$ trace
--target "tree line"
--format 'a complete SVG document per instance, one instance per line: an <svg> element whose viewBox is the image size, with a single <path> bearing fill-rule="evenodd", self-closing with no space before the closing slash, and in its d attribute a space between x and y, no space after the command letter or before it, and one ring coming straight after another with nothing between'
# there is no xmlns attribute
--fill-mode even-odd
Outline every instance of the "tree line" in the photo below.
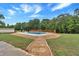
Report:
<svg viewBox="0 0 79 59"><path fill-rule="evenodd" d="M57 33L79 33L79 9L76 9L74 10L74 14L73 15L70 15L71 14L65 13L65 14L62 14L52 19L43 19L40 21L40 19L32 19L32 20L30 20L29 22L23 22L23 23L20 23L20 22L15 24L15 25L10 25L9 24L7 26L4 25L4 26L2 26L2 27L6 27L6 28L15 28L16 31L31 31L31 30L48 31L49 32L50 31L50 32L57 32ZM1 22L0 23L1 24ZM4 24L5 24L5 23ZM0 27L1 27L1 26Z"/></svg>

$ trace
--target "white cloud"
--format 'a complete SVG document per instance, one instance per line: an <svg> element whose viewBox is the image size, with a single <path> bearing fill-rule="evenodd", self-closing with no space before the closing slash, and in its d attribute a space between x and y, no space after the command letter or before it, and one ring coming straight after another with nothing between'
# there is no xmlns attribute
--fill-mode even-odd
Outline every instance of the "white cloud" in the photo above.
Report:
<svg viewBox="0 0 79 59"><path fill-rule="evenodd" d="M26 13L29 12L33 12L35 14L39 13L42 9L42 7L41 6L36 4L32 5L26 4L21 4L20 6L21 8L20 9Z"/></svg>
<svg viewBox="0 0 79 59"><path fill-rule="evenodd" d="M39 16L37 15L31 15L30 17L34 18Z"/></svg>
<svg viewBox="0 0 79 59"><path fill-rule="evenodd" d="M16 10L20 12L23 11L24 13L28 13L32 12L32 15L28 16L31 17L37 17L42 16L38 14L42 9L42 7L40 5L36 4L31 5L27 4L21 4L20 7L14 7L16 6L11 7L15 10ZM8 10L10 14L14 14L15 12L16 11L10 10Z"/></svg>
<svg viewBox="0 0 79 59"><path fill-rule="evenodd" d="M38 5L34 5L34 7L35 13L33 14L35 14L39 13L42 9L42 7Z"/></svg>
<svg viewBox="0 0 79 59"><path fill-rule="evenodd" d="M29 17L35 18L40 17L42 16L38 14L42 9L43 8L39 5L33 5L32 8L34 13Z"/></svg>
<svg viewBox="0 0 79 59"><path fill-rule="evenodd" d="M25 13L30 12L32 11L32 7L31 6L26 4L24 4L20 5L20 6L23 12L24 10Z"/></svg>
<svg viewBox="0 0 79 59"><path fill-rule="evenodd" d="M5 16L5 19L11 19L11 17L9 16Z"/></svg>
<svg viewBox="0 0 79 59"><path fill-rule="evenodd" d="M11 10L13 9L8 9L9 15L13 15L17 12L13 10Z"/></svg>
<svg viewBox="0 0 79 59"><path fill-rule="evenodd" d="M35 18L42 17L42 15L37 14L33 14L30 16L29 17Z"/></svg>
<svg viewBox="0 0 79 59"><path fill-rule="evenodd" d="M12 8L16 10L20 10L20 8L16 7L13 6Z"/></svg>
<svg viewBox="0 0 79 59"><path fill-rule="evenodd" d="M72 4L73 3L60 3L60 4L52 8L52 11L58 10L66 7Z"/></svg>

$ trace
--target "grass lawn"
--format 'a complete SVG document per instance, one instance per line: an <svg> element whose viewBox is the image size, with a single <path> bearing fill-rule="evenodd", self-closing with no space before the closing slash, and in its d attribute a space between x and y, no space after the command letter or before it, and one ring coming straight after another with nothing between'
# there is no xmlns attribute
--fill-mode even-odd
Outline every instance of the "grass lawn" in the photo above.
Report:
<svg viewBox="0 0 79 59"><path fill-rule="evenodd" d="M16 47L24 49L26 49L26 48L33 40L32 39L28 39L16 36L8 34L0 34L0 41L4 41L9 43Z"/></svg>
<svg viewBox="0 0 79 59"><path fill-rule="evenodd" d="M61 34L61 37L60 37L56 39L49 39L47 40L48 44L49 45L51 49L53 54L57 56L72 56L72 55L76 56L74 55L79 56L79 34Z"/></svg>

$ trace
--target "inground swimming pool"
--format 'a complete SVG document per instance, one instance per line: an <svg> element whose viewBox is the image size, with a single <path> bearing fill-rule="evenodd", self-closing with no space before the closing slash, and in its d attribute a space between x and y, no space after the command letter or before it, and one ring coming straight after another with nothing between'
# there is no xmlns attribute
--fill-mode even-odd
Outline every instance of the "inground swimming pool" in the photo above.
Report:
<svg viewBox="0 0 79 59"><path fill-rule="evenodd" d="M34 36L42 36L46 35L46 32L25 32L21 33L24 34Z"/></svg>

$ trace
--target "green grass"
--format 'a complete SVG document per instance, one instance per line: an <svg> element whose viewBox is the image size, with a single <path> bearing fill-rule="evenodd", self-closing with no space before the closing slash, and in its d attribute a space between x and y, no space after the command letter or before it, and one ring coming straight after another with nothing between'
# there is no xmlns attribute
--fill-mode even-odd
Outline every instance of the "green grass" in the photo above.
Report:
<svg viewBox="0 0 79 59"><path fill-rule="evenodd" d="M51 49L53 54L57 56L74 56L72 55L77 56L79 56L79 34L61 34L61 37L60 37L56 39L48 39L47 42Z"/></svg>
<svg viewBox="0 0 79 59"><path fill-rule="evenodd" d="M9 43L15 46L16 47L23 49L27 49L25 48L34 40L30 39L26 38L28 39L20 37L8 34L0 34L0 41L4 41Z"/></svg>

